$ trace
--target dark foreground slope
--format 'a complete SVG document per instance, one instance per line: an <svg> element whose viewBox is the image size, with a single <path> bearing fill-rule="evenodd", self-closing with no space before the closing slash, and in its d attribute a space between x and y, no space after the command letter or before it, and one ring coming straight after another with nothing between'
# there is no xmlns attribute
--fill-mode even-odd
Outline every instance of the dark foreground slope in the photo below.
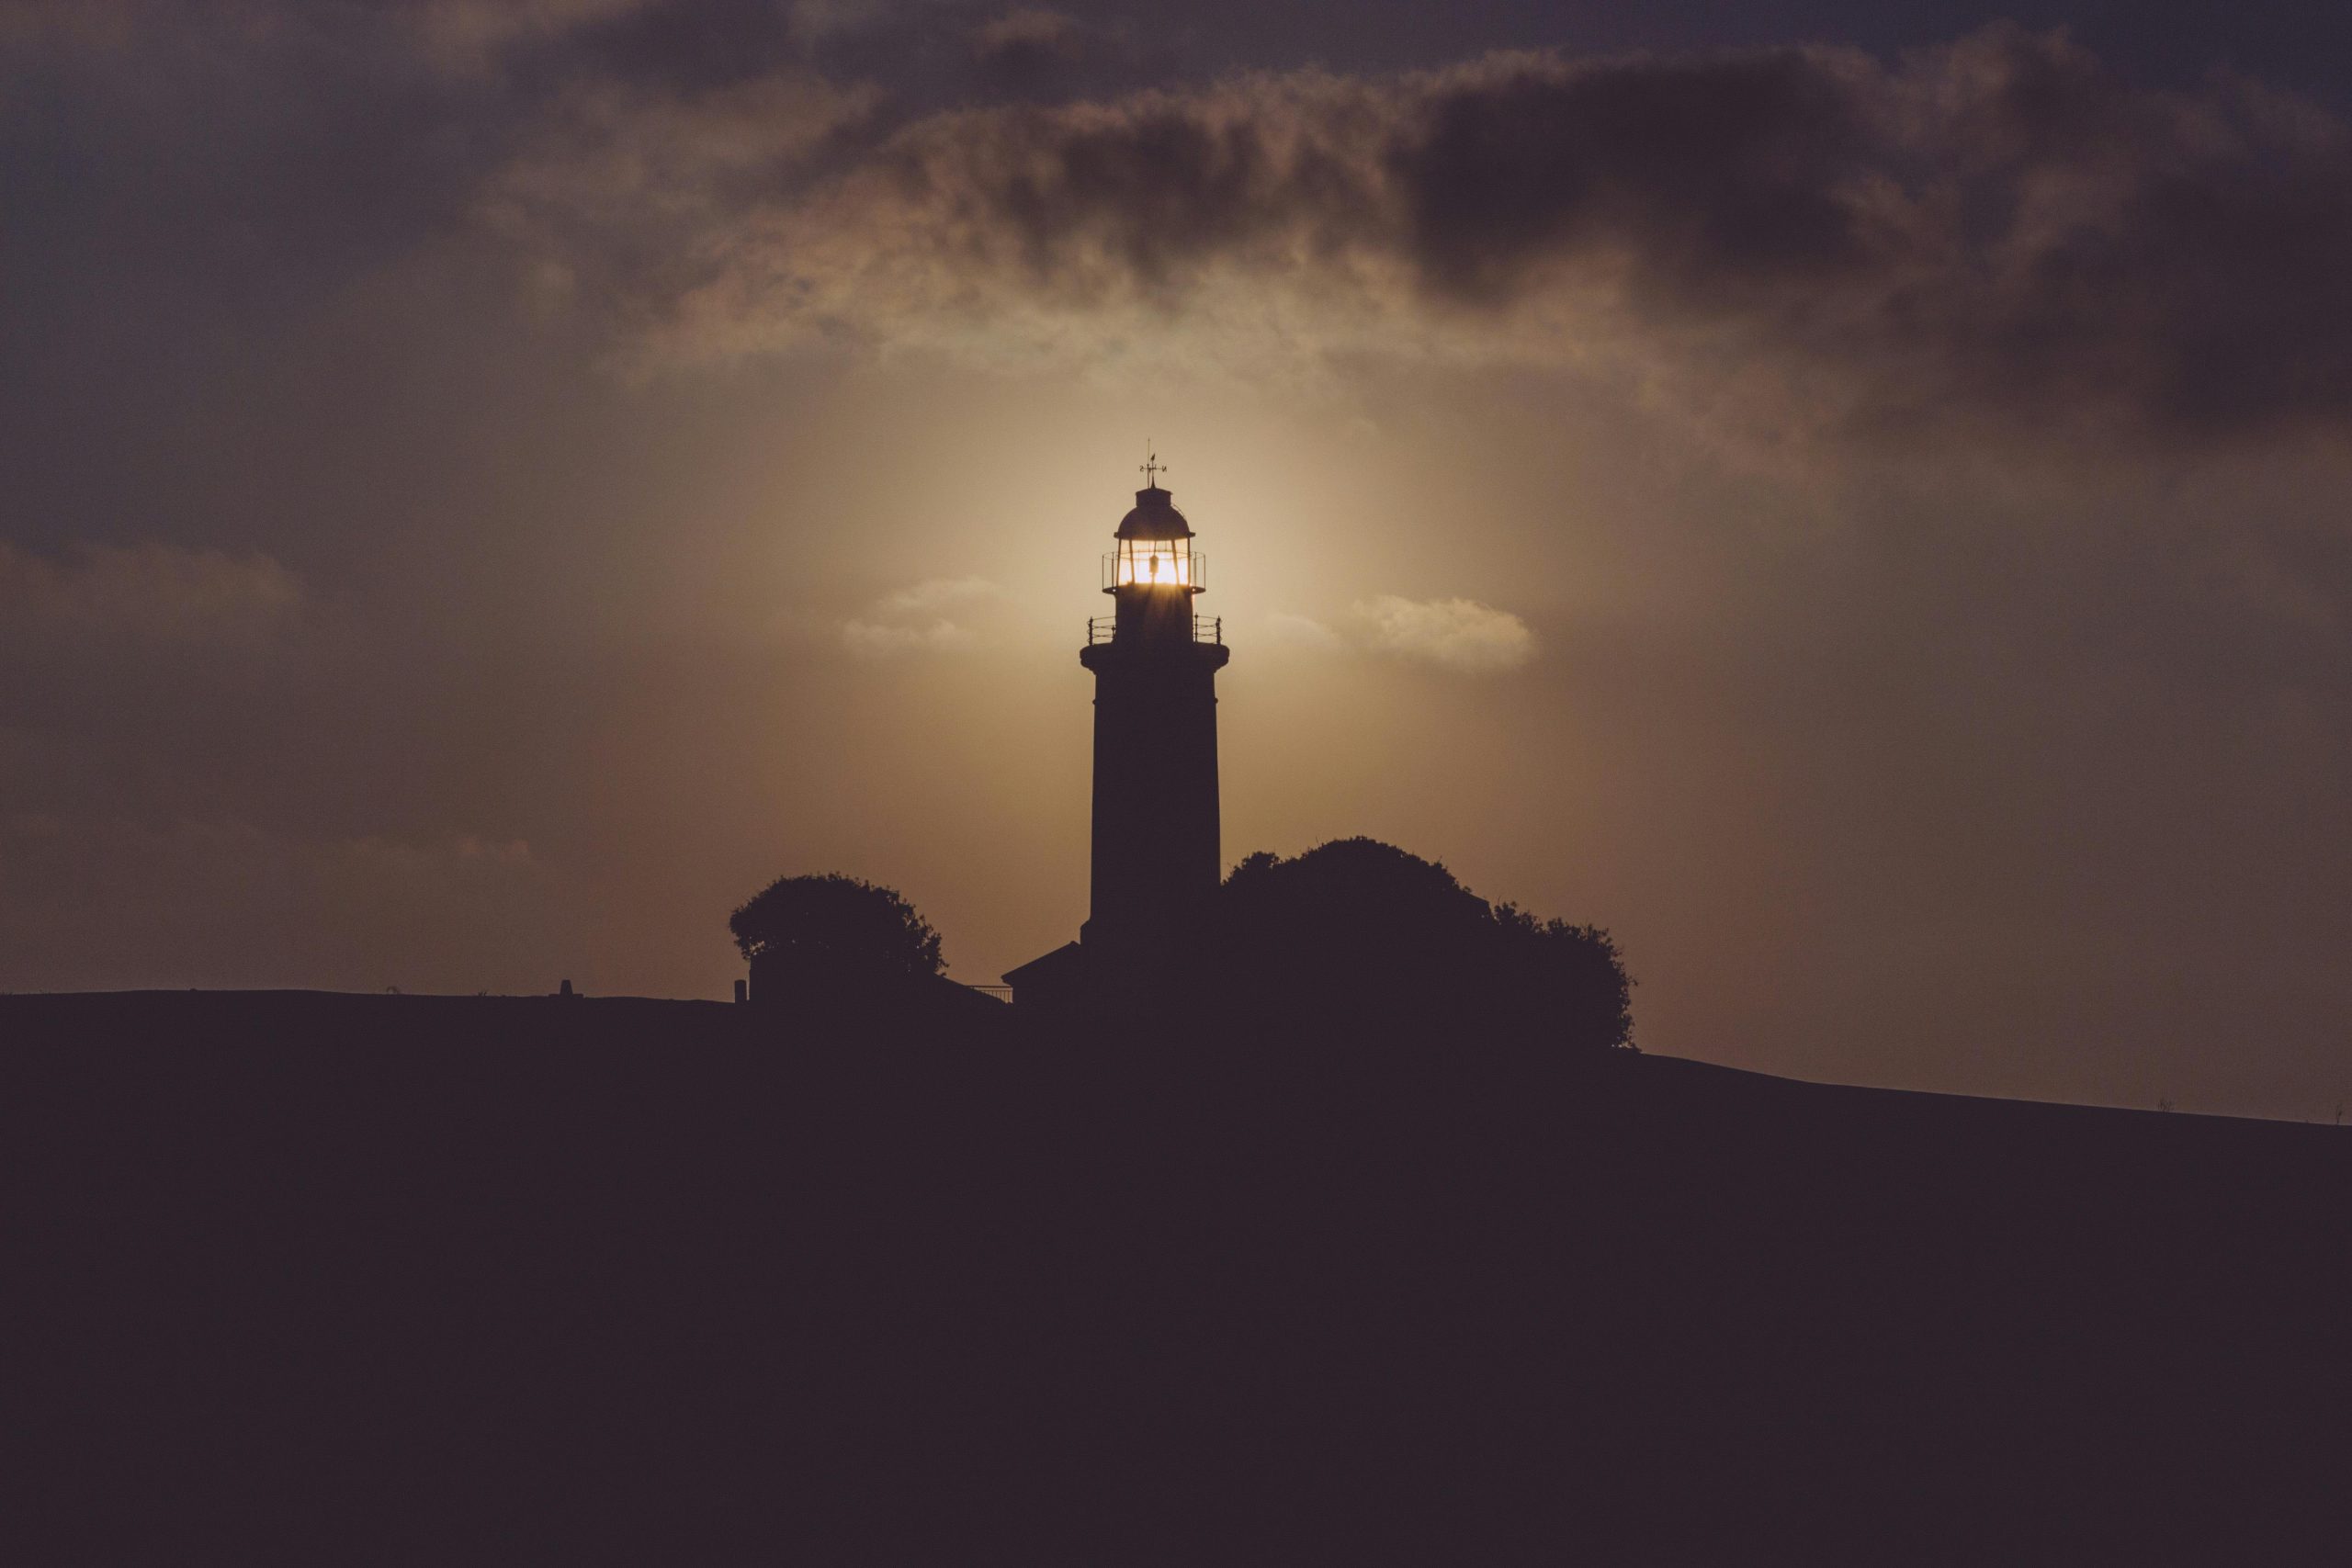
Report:
<svg viewBox="0 0 2352 1568"><path fill-rule="evenodd" d="M0 999L0 1131L6 1144L6 1408L39 1460L9 1472L8 1562L424 1563L2193 1562L2342 1561L2352 1132L1812 1088L1661 1059L1570 1069L1436 1042L1411 1062L1366 1063L1328 1047L1024 1043L982 1021L802 1024L701 1003L197 995Z"/></svg>

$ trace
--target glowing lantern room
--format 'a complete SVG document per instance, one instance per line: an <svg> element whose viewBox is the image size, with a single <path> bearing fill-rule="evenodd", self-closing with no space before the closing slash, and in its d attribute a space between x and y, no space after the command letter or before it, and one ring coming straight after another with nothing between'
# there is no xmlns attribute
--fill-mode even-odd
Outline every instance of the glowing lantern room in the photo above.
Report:
<svg viewBox="0 0 2352 1568"><path fill-rule="evenodd" d="M1124 596L1126 592L1178 590L1190 594L1205 591L1205 558L1193 551L1193 532L1182 514L1173 507L1170 493L1155 483L1136 492L1136 505L1125 514L1115 533L1116 548L1103 558L1103 592Z"/></svg>
<svg viewBox="0 0 2352 1568"><path fill-rule="evenodd" d="M1192 587L1192 558L1189 540L1124 540L1114 558L1113 587Z"/></svg>

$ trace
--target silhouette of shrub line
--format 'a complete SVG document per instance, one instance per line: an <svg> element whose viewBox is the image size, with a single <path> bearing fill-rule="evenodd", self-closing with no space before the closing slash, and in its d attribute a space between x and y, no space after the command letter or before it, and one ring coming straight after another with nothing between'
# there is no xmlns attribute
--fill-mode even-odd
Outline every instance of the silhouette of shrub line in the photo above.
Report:
<svg viewBox="0 0 2352 1568"><path fill-rule="evenodd" d="M1198 1022L1217 1024L1226 1037L1310 1050L1334 1043L1348 1050L1425 1055L1454 1038L1582 1053L1634 1050L1631 987L1617 944L1603 928L1541 917L1510 903L1494 906L1462 886L1443 865L1363 837L1329 841L1288 860L1261 852L1241 860L1192 919L1152 939L1166 945L1137 969L1093 953L1073 979L1087 1000L1111 1007L1124 1032L1136 1038ZM944 976L940 935L898 891L841 874L780 877L732 913L729 928L752 972L753 998L917 997ZM1071 1019L1104 1016L1087 1007Z"/></svg>

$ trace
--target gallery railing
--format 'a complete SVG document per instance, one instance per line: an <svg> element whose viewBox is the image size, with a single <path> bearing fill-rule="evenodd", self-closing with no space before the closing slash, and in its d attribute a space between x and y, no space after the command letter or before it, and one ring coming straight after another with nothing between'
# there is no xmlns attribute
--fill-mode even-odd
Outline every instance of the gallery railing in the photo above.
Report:
<svg viewBox="0 0 2352 1568"><path fill-rule="evenodd" d="M1222 645L1221 617L1196 616L1193 617L1192 632L1193 642ZM1090 646L1111 642L1115 638L1116 616L1098 616L1089 618L1087 640Z"/></svg>

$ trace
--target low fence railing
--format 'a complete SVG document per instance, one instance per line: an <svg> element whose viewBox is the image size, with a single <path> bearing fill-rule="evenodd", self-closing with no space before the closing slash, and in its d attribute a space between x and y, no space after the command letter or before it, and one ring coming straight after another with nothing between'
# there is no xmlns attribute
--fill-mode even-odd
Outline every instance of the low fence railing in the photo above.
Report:
<svg viewBox="0 0 2352 1568"><path fill-rule="evenodd" d="M1222 646L1221 617L1194 615L1192 624L1192 641ZM1089 646L1108 643L1115 639L1116 616L1097 616L1089 618L1087 639Z"/></svg>

